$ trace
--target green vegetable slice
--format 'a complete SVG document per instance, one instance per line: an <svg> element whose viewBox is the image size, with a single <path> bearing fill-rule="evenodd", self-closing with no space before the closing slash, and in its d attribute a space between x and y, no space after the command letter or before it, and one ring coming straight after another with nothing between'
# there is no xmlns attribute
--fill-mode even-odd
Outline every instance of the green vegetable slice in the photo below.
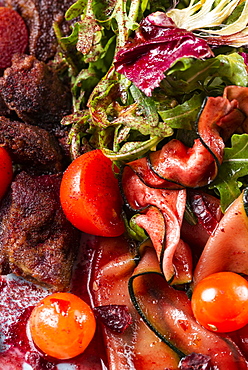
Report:
<svg viewBox="0 0 248 370"><path fill-rule="evenodd" d="M148 247L143 252L141 260L135 270L133 275L129 280L129 291L130 297L137 311L148 326L159 338L171 348L181 357L194 352L211 356L211 363L219 369L224 370L227 368L231 370L245 369L245 363L234 344L227 337L218 335L200 326L196 321L192 313L190 300L184 291L180 291L170 287L160 272L158 264L154 251Z"/></svg>

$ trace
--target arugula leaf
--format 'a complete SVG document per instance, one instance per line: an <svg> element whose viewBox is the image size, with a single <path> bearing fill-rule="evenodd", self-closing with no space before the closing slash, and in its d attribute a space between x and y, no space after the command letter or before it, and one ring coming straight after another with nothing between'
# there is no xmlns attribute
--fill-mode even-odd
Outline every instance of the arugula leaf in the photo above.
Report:
<svg viewBox="0 0 248 370"><path fill-rule="evenodd" d="M220 196L221 204L222 211L224 212L231 203L239 196L241 192L240 188L243 184L241 178L248 175L248 134L238 135L239 134L234 134L231 139L231 143L232 147L224 149L224 157L222 165L220 167L218 175L210 187L211 189L216 188L218 191Z"/></svg>
<svg viewBox="0 0 248 370"><path fill-rule="evenodd" d="M220 66L220 61L215 58L211 58L206 60L199 60L189 59L186 64L184 60L181 60L172 67L172 70L167 71L166 77L161 83L161 88L164 89L166 94L171 95L175 95L175 91L177 95L183 95L191 93L196 90L207 91L211 90L211 85L209 85L209 81L212 81L218 74Z"/></svg>
<svg viewBox="0 0 248 370"><path fill-rule="evenodd" d="M115 75L113 74L111 79L102 79L92 93L88 103L91 114L93 118L93 123L97 126L104 128L111 126L119 126L120 124L138 131L143 135L149 135L163 137L172 135L173 131L166 123L159 121L159 117L156 109L156 105L153 99L149 98L133 85L129 88L133 99L133 103L129 105L125 106L119 104L117 99L121 98L121 93L123 89L122 81L118 81L114 79Z"/></svg>
<svg viewBox="0 0 248 370"><path fill-rule="evenodd" d="M166 122L159 121L159 117L154 100L152 98L148 97L142 92L133 84L130 88L131 93L137 106L136 112L137 112L139 117L142 117L142 120L135 125L133 123L131 127L139 131L144 135L151 135L155 136L164 137L170 136L173 134L173 130L168 126Z"/></svg>
<svg viewBox="0 0 248 370"><path fill-rule="evenodd" d="M193 97L182 104L170 109L166 110L161 110L160 111L158 107L158 112L162 119L164 123L168 125L174 129L182 129L191 130L193 129L204 99L204 96L201 94L194 94Z"/></svg>
<svg viewBox="0 0 248 370"><path fill-rule="evenodd" d="M127 232L131 238L140 242L141 242L147 239L147 235L143 228L137 225L136 220L136 219L139 215L140 214L136 214L128 221L124 214L124 220Z"/></svg>
<svg viewBox="0 0 248 370"><path fill-rule="evenodd" d="M239 86L247 86L248 84L248 76L246 66L244 62L244 60L242 56L235 52L228 55L219 55L215 58L219 59L220 63L220 68L218 72L218 75L223 78L223 80L227 79L227 83L233 84Z"/></svg>
<svg viewBox="0 0 248 370"><path fill-rule="evenodd" d="M161 82L161 86L167 95L172 95L179 94L184 95L187 93L191 93L196 90L206 91L209 94L213 93L216 94L216 86L218 90L217 94L221 95L222 93L221 89L223 89L225 85L232 84L240 86L247 86L248 82L248 76L243 57L235 52L228 55L221 54L215 57L205 60L196 60L192 58L182 58L173 65L168 71L165 79Z"/></svg>
<svg viewBox="0 0 248 370"><path fill-rule="evenodd" d="M113 161L126 162L128 162L143 156L148 152L152 150L156 149L156 147L163 138L155 136L146 141L127 142L123 145L119 151L112 151L106 148L102 148L104 154Z"/></svg>

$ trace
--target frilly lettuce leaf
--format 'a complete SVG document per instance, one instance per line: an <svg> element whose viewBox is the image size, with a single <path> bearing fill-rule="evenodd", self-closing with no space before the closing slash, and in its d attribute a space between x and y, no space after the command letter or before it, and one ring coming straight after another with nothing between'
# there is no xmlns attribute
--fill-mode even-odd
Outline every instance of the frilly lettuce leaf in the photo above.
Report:
<svg viewBox="0 0 248 370"><path fill-rule="evenodd" d="M218 191L220 196L221 204L222 211L225 211L230 204L239 196L241 192L240 188L242 187L242 178L248 175L248 134L241 134L243 135L233 134L231 141L231 148L224 148L224 158L217 177L211 185L210 188L216 188Z"/></svg>
<svg viewBox="0 0 248 370"><path fill-rule="evenodd" d="M247 1L243 2L239 2L236 0L231 0L227 2L226 0L218 0L220 1L213 0L197 1L191 0L189 6L183 9L172 9L167 12L168 16L171 17L177 26L191 31L196 30L200 30L210 34L221 35L231 35L243 31L247 29L247 25L248 5ZM238 13L233 16L234 11L240 6L240 12L238 8ZM228 18L232 15L232 21Z"/></svg>
<svg viewBox="0 0 248 370"><path fill-rule="evenodd" d="M248 28L247 24L248 10L248 0L237 1L239 0L190 0L186 6L181 8L179 5L177 9L175 6L166 13L175 23L178 27L183 28L203 37L210 45L227 45L238 48L245 46L248 42Z"/></svg>
<svg viewBox="0 0 248 370"><path fill-rule="evenodd" d="M91 115L93 119L93 124L100 127L104 128L112 126L116 126L123 125L133 130L139 131L142 135L148 135L164 137L173 135L172 129L165 122L160 122L155 103L152 99L146 96L138 89L134 85L130 87L130 90L133 101L133 103L126 106L118 104L117 100L121 98L122 86L121 82L114 79L103 79L94 90L88 103Z"/></svg>

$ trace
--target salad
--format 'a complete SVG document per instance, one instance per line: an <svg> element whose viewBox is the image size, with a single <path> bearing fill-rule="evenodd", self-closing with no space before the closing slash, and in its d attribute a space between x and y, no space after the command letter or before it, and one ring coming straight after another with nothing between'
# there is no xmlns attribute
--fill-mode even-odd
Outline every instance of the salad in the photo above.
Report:
<svg viewBox="0 0 248 370"><path fill-rule="evenodd" d="M247 249L248 231L248 56L248 0L185 0L181 1L117 0L113 1L77 0L67 10L63 16L70 26L69 33L57 19L53 20L53 31L56 38L56 53L41 62L41 56L24 55L28 37L24 28L19 50L15 50L12 62L1 57L0 95L9 110L15 112L15 130L19 133L35 131L30 160L10 130L9 113L0 118L1 227L0 246L4 250L1 277L1 292L4 331L1 339L0 366L3 370L84 369L190 370L248 369L248 253ZM42 109L36 111L38 97L34 94L28 110L23 108L24 100L20 99L19 76L26 86L27 70L31 64L33 69L32 81L43 87L37 90L57 92L59 98L51 92ZM28 253L18 250L25 237L35 243ZM45 208L53 215L53 228L48 230ZM38 116L43 118L40 127L34 128ZM50 129L51 117L57 121L56 128ZM13 89L10 81L13 76L16 83ZM57 143L63 147L62 159ZM38 221L41 225L33 236ZM8 313L12 300L16 302ZM46 146L39 146L43 138ZM9 7L0 7L3 13Z"/></svg>

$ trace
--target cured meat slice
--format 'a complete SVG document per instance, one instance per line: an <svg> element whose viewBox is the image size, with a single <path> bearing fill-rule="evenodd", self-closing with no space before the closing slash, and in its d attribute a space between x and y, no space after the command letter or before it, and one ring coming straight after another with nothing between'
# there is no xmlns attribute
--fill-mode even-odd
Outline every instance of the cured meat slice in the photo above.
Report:
<svg viewBox="0 0 248 370"><path fill-rule="evenodd" d="M123 172L122 181L122 188L127 204L134 210L139 211L147 216L142 215L138 221L147 232L151 239L155 240L154 246L156 250L158 257L161 262L162 270L167 280L170 281L174 275L173 257L178 244L180 240L180 232L186 201L186 190L167 190L150 188L144 184L130 167L126 166ZM156 228L164 231L158 239L153 237L156 233ZM155 206L161 213L161 218L158 211L155 213L148 210L150 206ZM160 224L158 227L157 222L152 221L151 215L155 216L155 220L159 220Z"/></svg>
<svg viewBox="0 0 248 370"><path fill-rule="evenodd" d="M216 177L218 169L214 158L211 152L201 143L200 139L196 139L192 148L185 146L181 141L174 139L167 143L161 150L151 153L149 157L153 171L161 177L167 180L175 182L186 187L198 187L206 185L212 181Z"/></svg>
<svg viewBox="0 0 248 370"><path fill-rule="evenodd" d="M149 160L146 156L142 158L138 159L128 163L127 164L139 177L147 186L155 188L164 189L181 189L182 187L181 185L174 183L176 182L166 180L166 179L159 177L153 170L149 164Z"/></svg>
<svg viewBox="0 0 248 370"><path fill-rule="evenodd" d="M233 132L234 132L236 128L242 126L243 122L245 119L245 115L237 109L239 106L237 99L232 99L230 102L227 98L219 96L220 97L209 97L200 115L198 122L198 132L202 142L208 149L211 152L218 164L221 164L223 159L223 152L225 145L224 141L228 139Z"/></svg>

